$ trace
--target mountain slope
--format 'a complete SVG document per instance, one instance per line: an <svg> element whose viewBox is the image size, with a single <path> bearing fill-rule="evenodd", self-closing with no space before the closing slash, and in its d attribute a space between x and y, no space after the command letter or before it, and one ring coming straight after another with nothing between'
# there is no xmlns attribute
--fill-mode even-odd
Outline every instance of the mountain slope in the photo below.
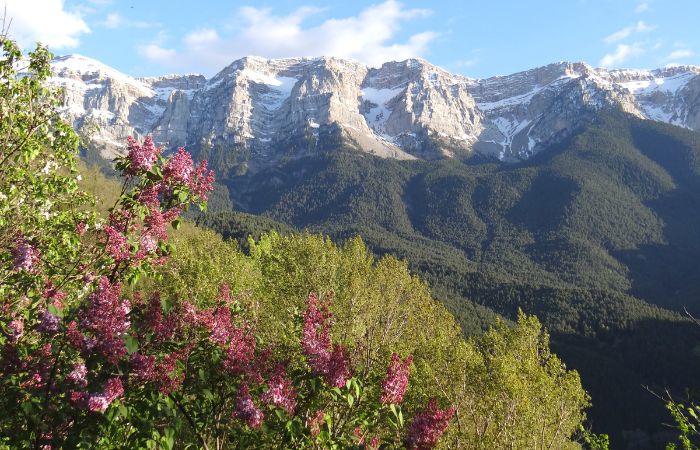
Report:
<svg viewBox="0 0 700 450"><path fill-rule="evenodd" d="M259 214L266 214L295 226L343 232L336 227L356 227L366 223L401 236L416 236L457 249L470 264L492 267L527 278L628 292L664 307L679 300L674 293L669 297L667 288L696 278L691 259L700 255L700 214L697 206L700 201L700 140L697 134L670 126L608 114L593 127L519 165L506 166L490 163L465 165L456 161L426 162L383 161L357 154L330 155L290 161L254 174L232 179L229 185L237 207ZM659 270L657 258L667 258L670 251L676 260L671 266L684 265L687 269ZM652 284L662 288L650 291Z"/></svg>
<svg viewBox="0 0 700 450"><path fill-rule="evenodd" d="M554 335L553 345L571 367L578 368L594 399L593 416L601 431L614 432L618 445L623 446L622 430L643 429L651 440L664 420L664 406L640 386L678 390L695 384L700 362L693 349L699 331L673 311L687 305L691 311L700 311L700 267L695 263L700 257L700 135L691 131L622 114L600 114L591 126L519 164L506 165L487 160L400 161L376 158L357 151L340 151L284 161L260 171L232 178L228 184L236 207L302 228L324 232L339 240L360 234L377 253L389 252L409 260L412 268L428 279L436 295L450 307L468 332L476 332L490 317L489 309L513 318L519 308L538 315Z"/></svg>
<svg viewBox="0 0 700 450"><path fill-rule="evenodd" d="M254 171L290 156L297 157L337 148L340 144L379 156L398 159L419 159L466 158L476 152L503 160L520 161L565 138L596 117L600 110L613 109L695 130L700 129L700 68L691 66L645 71L595 69L583 63L558 63L510 75L479 80L451 74L421 59L387 63L374 69L354 61L334 57L268 60L251 56L236 61L208 80L199 75L171 75L162 77L134 79L91 59L75 55L55 59L53 83L65 89L64 114L78 129L89 135L98 152L108 158L121 151L127 134L141 137L151 133L155 140L171 148L185 146L216 161L219 173Z"/></svg>

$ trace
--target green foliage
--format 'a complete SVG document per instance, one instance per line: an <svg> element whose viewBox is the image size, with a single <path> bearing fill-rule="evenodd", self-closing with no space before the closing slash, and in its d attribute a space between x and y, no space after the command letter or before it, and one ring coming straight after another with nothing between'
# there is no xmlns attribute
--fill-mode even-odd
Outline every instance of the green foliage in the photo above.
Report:
<svg viewBox="0 0 700 450"><path fill-rule="evenodd" d="M584 420L583 410L589 403L589 396L581 389L578 373L566 370L563 364L549 349L549 337L535 317L520 313L515 328L501 321L482 336L456 347L448 364L466 368L460 371L450 370L450 377L433 376L439 388L451 393L457 405L458 415L451 433L444 438L456 448L492 449L498 448L574 448L570 438Z"/></svg>
<svg viewBox="0 0 700 450"><path fill-rule="evenodd" d="M613 431L613 443L619 443L623 431L640 428L656 434L666 411L640 385L677 390L696 383L694 375L700 364L693 347L689 322L673 311L683 305L694 311L700 291L698 266L700 214L696 206L700 199L700 141L696 133L667 125L639 120L620 114L602 114L593 125L524 163L509 165L474 159L467 161L395 161L350 151L330 152L281 162L278 166L226 180L235 204L249 212L301 229L324 233L340 243L359 234L376 255L392 254L409 262L410 269L420 274L454 315L467 335L476 335L493 323L498 313L514 321L519 308L540 318L553 335L553 346L568 364L580 370L595 401L591 412L597 430ZM226 217L199 222L229 234ZM636 405L620 413L618 404ZM610 387L610 378L617 382L617 388ZM600 375L598 367L605 367L606 375Z"/></svg>
<svg viewBox="0 0 700 450"><path fill-rule="evenodd" d="M686 405L672 401L668 401L666 405L668 411L673 418L679 433L678 440L678 444L674 443L669 443L665 448L669 450L674 450L678 448L685 450L695 450L699 448L700 442L700 407L693 404Z"/></svg>
<svg viewBox="0 0 700 450"><path fill-rule="evenodd" d="M61 120L56 110L57 100L56 93L45 87L44 82L50 74L49 62L52 56L46 48L40 47L30 54L28 64L12 41L2 38L3 57L0 61L0 133L3 137L0 146L0 265L4 274L0 281L0 298L18 301L17 294L25 290L36 291L43 287L44 280L31 273L10 273L9 268L13 266L12 250L22 240L33 246L42 248L41 258L45 265L55 269L55 275L67 283L75 282L76 268L66 263L77 261L79 251L74 226L78 221L90 223L95 217L84 209L92 204L92 199L78 190L78 175L75 162L78 148L78 139L70 127ZM25 66L27 71L21 76L17 76L16 69Z"/></svg>
<svg viewBox="0 0 700 450"><path fill-rule="evenodd" d="M609 450L610 447L609 436L605 434L595 434L591 432L583 427L581 427L579 431L580 431L583 440L590 450Z"/></svg>
<svg viewBox="0 0 700 450"><path fill-rule="evenodd" d="M283 236L273 232L251 242L247 254L212 233L192 229L175 237L178 251L164 268L162 281L152 288L181 294L206 292L222 281L238 282L236 290L253 315L264 341L278 345L293 345L295 338L291 318L302 306L308 292L334 292L332 308L335 318L336 340L350 347L353 361L373 378L380 377L384 367L376 364L391 351L414 355L414 367L404 409L411 413L432 396L451 398L458 411L445 437L445 444L465 448L525 448L537 442L545 442L561 448L573 444L571 440L584 418L583 409L589 404L576 373L567 370L549 350L548 339L535 318L522 316L513 329L502 322L483 337L465 342L455 321L443 306L433 300L426 284L411 274L406 264L388 255L377 261L361 239L355 238L340 246L321 236L302 234ZM251 277L240 276L242 266ZM489 424L486 430L471 424ZM509 408L515 408L518 414L508 415ZM192 270L193 264L203 264L201 269Z"/></svg>

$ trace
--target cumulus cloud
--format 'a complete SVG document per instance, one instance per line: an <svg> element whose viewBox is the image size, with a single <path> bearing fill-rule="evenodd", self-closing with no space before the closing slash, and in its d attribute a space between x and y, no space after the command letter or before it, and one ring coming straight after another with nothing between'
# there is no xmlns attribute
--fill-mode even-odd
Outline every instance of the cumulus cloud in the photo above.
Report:
<svg viewBox="0 0 700 450"><path fill-rule="evenodd" d="M617 66L625 62L634 57L640 56L645 53L644 46L640 43L634 43L632 44L621 44L617 45L615 51L604 56L598 64L602 67L612 67Z"/></svg>
<svg viewBox="0 0 700 450"><path fill-rule="evenodd" d="M302 7L287 15L277 15L269 8L244 7L239 9L232 24L220 30L209 28L195 30L185 35L175 50L154 42L140 47L139 53L154 62L180 69L190 69L210 71L220 69L235 59L247 55L254 55L272 58L299 56L335 56L352 58L374 66L393 60L400 60L423 55L439 33L428 31L414 34L401 43L392 42L404 21L428 16L431 11L423 9L407 9L396 0L388 0L362 10L358 15L344 18L332 18L312 26L305 26L306 19L320 12L318 8Z"/></svg>
<svg viewBox="0 0 700 450"><path fill-rule="evenodd" d="M639 33L643 33L652 31L657 27L650 25L646 24L644 21L640 21L635 24L624 28L615 32L608 36L602 40L607 43L612 43L620 41L634 34Z"/></svg>
<svg viewBox="0 0 700 450"><path fill-rule="evenodd" d="M31 47L37 41L48 45L54 49L70 48L78 46L80 42L80 36L91 31L89 27L79 12L66 10L64 0L39 0L35 1L19 0L5 0L6 20L10 22L10 36L14 39L23 47Z"/></svg>

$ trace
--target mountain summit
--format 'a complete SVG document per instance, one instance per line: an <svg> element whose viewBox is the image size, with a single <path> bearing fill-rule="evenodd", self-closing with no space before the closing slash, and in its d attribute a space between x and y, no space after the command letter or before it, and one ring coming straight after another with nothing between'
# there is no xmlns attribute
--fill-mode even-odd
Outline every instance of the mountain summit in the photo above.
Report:
<svg viewBox="0 0 700 450"><path fill-rule="evenodd" d="M63 112L78 130L88 133L101 155L108 158L122 151L127 134L142 137L151 133L155 140L171 148L183 146L219 160L224 167L255 168L280 158L318 152L341 144L383 157L402 159L432 159L466 156L475 152L507 161L523 160L570 135L604 109L621 110L641 118L664 122L700 131L700 67L682 66L653 70L600 70L583 63L561 62L510 75L479 79L455 75L420 59L386 63L375 69L351 60L333 57L272 59L246 57L235 61L208 80L202 75L171 75L149 78L133 78L101 63L75 54L53 60L54 84L65 88Z"/></svg>

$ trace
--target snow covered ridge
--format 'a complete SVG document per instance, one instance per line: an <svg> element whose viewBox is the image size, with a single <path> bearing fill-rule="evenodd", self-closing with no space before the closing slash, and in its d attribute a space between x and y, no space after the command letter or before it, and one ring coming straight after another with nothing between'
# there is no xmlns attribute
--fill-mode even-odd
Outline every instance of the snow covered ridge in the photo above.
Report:
<svg viewBox="0 0 700 450"><path fill-rule="evenodd" d="M462 152L476 151L510 161L526 159L551 143L563 138L603 108L617 108L643 118L661 121L700 131L700 67L682 66L653 70L598 70L584 63L561 62L510 75L477 79L452 74L421 59L385 63L381 68L371 68L352 60L331 57L271 59L248 57L237 60L209 79L197 74L134 78L94 60L76 54L54 59L52 83L64 88L64 114L79 131L90 131L90 138L107 159L122 151L127 134L142 137L149 134L168 147L187 146L193 149L224 149L232 154L230 159L249 161L253 166L276 160L292 141L296 152L318 151L330 133L371 154L402 159L452 157Z"/></svg>

